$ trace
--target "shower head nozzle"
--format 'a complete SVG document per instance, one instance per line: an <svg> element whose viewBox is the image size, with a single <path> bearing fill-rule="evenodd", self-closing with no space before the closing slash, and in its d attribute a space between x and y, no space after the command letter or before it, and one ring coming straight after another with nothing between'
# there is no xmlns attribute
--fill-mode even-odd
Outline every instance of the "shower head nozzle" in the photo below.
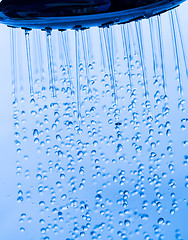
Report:
<svg viewBox="0 0 188 240"><path fill-rule="evenodd" d="M39 1L35 0L3 0L0 4L0 22L14 27L33 28L54 28L58 29L77 28L85 28L95 26L101 26L116 23L123 23L132 21L138 19L150 17L171 9L177 6L186 0L54 0L43 0Z"/></svg>

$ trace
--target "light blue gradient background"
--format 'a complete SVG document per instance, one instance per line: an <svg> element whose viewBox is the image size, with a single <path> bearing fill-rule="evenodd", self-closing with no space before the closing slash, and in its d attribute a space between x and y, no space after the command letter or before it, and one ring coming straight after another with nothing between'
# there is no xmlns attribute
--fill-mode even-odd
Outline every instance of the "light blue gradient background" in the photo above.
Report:
<svg viewBox="0 0 188 240"><path fill-rule="evenodd" d="M13 113L12 101L11 90L12 92L11 79L11 72L10 47L10 43L9 30L6 26L0 25L0 81L1 85L0 90L0 240L17 240L19 239L28 240L31 238L26 238L20 233L19 228L18 220L20 215L19 207L16 200L17 199L17 195L16 162L16 149L14 143L14 136L13 121L12 117ZM188 1L179 8L184 39L185 41L186 53L188 49L188 33L187 29L188 23ZM183 222L187 220L182 212L179 217L179 221L182 221L183 225L188 227L188 223ZM181 231L187 238L183 240L188 240L188 233L186 228ZM166 239L169 240L174 240L172 239Z"/></svg>

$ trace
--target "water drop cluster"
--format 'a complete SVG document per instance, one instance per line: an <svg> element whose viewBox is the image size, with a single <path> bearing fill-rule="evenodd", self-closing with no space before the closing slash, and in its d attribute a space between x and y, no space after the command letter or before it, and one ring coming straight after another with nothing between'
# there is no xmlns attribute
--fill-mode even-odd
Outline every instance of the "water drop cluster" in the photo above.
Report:
<svg viewBox="0 0 188 240"><path fill-rule="evenodd" d="M13 55L13 83L15 143L17 155L16 169L18 181L17 185L18 191L17 201L20 208L20 232L36 239L63 239L67 240L80 239L94 240L141 239L186 239L185 227L181 230L184 220L179 217L188 212L187 194L188 188L188 148L187 129L188 125L187 110L187 95L182 94L184 88L187 89L186 62L177 12L173 11L147 20L120 25L106 26L102 28L81 29L62 31L44 31L11 29L11 35L14 48ZM180 50L177 55L174 37L179 44ZM19 42L26 42L26 49L19 48ZM180 62L186 69L179 67Z"/></svg>

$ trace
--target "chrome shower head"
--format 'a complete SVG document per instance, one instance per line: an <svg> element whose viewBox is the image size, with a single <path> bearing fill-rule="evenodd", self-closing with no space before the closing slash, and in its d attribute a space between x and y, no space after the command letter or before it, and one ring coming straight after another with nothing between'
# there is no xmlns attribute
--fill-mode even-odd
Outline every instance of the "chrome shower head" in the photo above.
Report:
<svg viewBox="0 0 188 240"><path fill-rule="evenodd" d="M70 28L85 28L95 26L101 26L116 23L123 23L132 21L138 19L150 17L171 9L177 6L186 0L55 0L44 0L40 1L32 0L3 0L0 4L0 22L14 27L33 28L37 28L41 29L46 28L65 29Z"/></svg>

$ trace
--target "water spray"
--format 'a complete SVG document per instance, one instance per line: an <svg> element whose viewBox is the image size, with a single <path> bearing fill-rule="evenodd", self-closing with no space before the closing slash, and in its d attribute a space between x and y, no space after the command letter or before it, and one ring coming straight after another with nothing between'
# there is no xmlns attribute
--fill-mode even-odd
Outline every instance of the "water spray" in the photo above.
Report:
<svg viewBox="0 0 188 240"><path fill-rule="evenodd" d="M187 221L180 219L183 214L186 219L188 178L187 173L188 160L187 151L187 133L188 125L186 96L183 90L188 88L188 63L180 19L177 8L184 0L48 0L44 1L2 0L0 4L0 22L10 27L11 45L12 75L15 139L17 155L18 195L17 202L21 204L20 231L24 233L23 239L33 238L46 240L57 239L115 240L120 239L187 239L185 231ZM180 208L182 213L174 219L174 215ZM40 231L34 230L39 225ZM27 225L25 215L29 219Z"/></svg>

